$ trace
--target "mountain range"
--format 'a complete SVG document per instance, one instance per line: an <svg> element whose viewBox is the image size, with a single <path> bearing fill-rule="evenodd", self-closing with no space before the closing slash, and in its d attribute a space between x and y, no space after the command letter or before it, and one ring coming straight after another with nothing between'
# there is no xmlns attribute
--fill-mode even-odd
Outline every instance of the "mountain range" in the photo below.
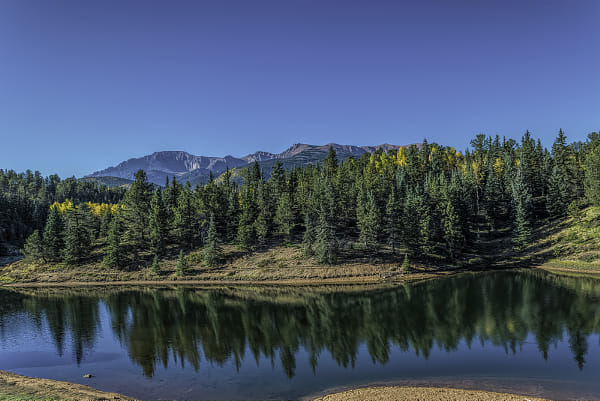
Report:
<svg viewBox="0 0 600 401"><path fill-rule="evenodd" d="M260 165L264 173L268 177L275 162L279 160L285 168L292 168L321 162L325 157L330 147L334 149L340 161L352 156L356 158L365 153L372 153L379 149L386 151L402 147L398 145L385 144L374 146L365 146L343 145L330 143L325 145L294 144L283 152L277 154L261 151L256 152L240 158L231 156L219 157L198 156L182 151L160 151L138 158L133 158L116 165L93 173L83 178L90 180L101 182L110 186L126 184L134 179L135 173L142 168L146 172L149 181L157 185L163 185L167 177L176 177L178 181L183 182L189 181L192 185L207 182L210 173L217 177L228 169L236 170L246 167L255 162Z"/></svg>

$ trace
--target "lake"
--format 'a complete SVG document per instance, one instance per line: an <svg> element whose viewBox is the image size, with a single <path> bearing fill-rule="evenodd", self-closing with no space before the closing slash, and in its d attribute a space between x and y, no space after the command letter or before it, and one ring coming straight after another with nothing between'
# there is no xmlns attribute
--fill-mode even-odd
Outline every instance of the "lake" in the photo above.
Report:
<svg viewBox="0 0 600 401"><path fill-rule="evenodd" d="M523 270L464 274L407 285L375 287L289 287L243 286L127 288L119 287L0 290L0 369L24 375L75 382L143 399L230 399L299 398L317 395L330 390L375 384L435 385L515 392L552 398L600 399L600 279L555 276L541 271ZM91 372L93 379L82 377Z"/></svg>

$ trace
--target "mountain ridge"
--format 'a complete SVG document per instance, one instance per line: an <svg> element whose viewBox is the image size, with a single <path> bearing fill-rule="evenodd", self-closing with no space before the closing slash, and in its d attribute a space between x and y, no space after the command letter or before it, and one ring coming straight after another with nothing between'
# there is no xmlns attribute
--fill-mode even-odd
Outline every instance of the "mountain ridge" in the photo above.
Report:
<svg viewBox="0 0 600 401"><path fill-rule="evenodd" d="M112 177L129 180L133 180L136 172L141 169L145 170L150 182L159 185L163 185L167 177L174 177L181 181L188 181L192 184L206 182L210 174L217 177L228 169L242 168L257 161L267 176L268 176L274 163L278 160L287 168L317 163L323 160L331 146L341 160L351 157L359 157L365 153L372 153L379 149L387 151L411 145L392 145L387 143L373 146L342 145L335 143L330 143L323 145L316 145L296 143L280 153L274 153L263 151L258 151L239 158L228 155L222 157L214 156L197 156L182 150L159 151L140 157L128 159L115 166L111 166L87 175L83 178Z"/></svg>

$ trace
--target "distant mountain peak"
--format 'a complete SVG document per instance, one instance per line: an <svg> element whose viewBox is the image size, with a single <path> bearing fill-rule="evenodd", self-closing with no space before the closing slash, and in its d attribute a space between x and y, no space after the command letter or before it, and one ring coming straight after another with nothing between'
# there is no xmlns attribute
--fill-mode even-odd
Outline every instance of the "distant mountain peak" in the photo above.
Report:
<svg viewBox="0 0 600 401"><path fill-rule="evenodd" d="M255 162L259 163L264 172L268 176L275 160L280 160L285 167L289 168L322 162L330 147L335 150L340 160L350 157L359 157L365 153L372 153L381 148L386 152L392 149L397 149L402 146L387 144L368 146L342 145L335 143L328 143L324 145L313 145L302 143L296 143L280 153L276 154L264 151L260 151L238 158L229 155L222 157L197 156L184 151L176 150L158 151L148 155L124 161L115 166L95 172L85 177L115 177L130 180L134 179L135 173L141 169L146 171L149 181L158 185L163 185L167 177L175 177L180 181L189 181L193 184L205 182L211 172L216 177L222 173L228 168L232 169L247 166Z"/></svg>

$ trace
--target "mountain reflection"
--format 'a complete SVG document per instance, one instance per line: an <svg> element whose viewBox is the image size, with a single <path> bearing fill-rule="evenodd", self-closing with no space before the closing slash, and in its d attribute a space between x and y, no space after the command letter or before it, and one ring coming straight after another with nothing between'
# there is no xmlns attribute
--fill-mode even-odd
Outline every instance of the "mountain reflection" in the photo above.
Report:
<svg viewBox="0 0 600 401"><path fill-rule="evenodd" d="M45 318L59 354L63 352L66 333L71 338L76 359L80 362L86 350L92 349L100 328L100 303L104 303L109 312L112 329L132 361L140 366L146 376L152 377L158 363L168 368L169 362L188 364L198 370L203 361L216 364L232 361L238 370L251 353L257 364L262 356L274 362L277 357L289 378L294 376L298 351L302 348L308 353L313 370L317 369L320 354L327 351L340 366L354 366L361 345L365 344L373 361L383 365L389 360L391 346L428 358L433 346L451 352L464 340L469 347L474 341L502 346L508 352L516 354L530 332L534 335L540 354L547 359L551 345L561 341L566 334L575 361L581 370L584 366L589 334L600 332L600 282L594 279L561 277L533 271L468 274L411 285L363 291L345 290L328 291L322 288L194 288L126 290L76 290L0 291L0 336L10 316L25 313L41 327Z"/></svg>

